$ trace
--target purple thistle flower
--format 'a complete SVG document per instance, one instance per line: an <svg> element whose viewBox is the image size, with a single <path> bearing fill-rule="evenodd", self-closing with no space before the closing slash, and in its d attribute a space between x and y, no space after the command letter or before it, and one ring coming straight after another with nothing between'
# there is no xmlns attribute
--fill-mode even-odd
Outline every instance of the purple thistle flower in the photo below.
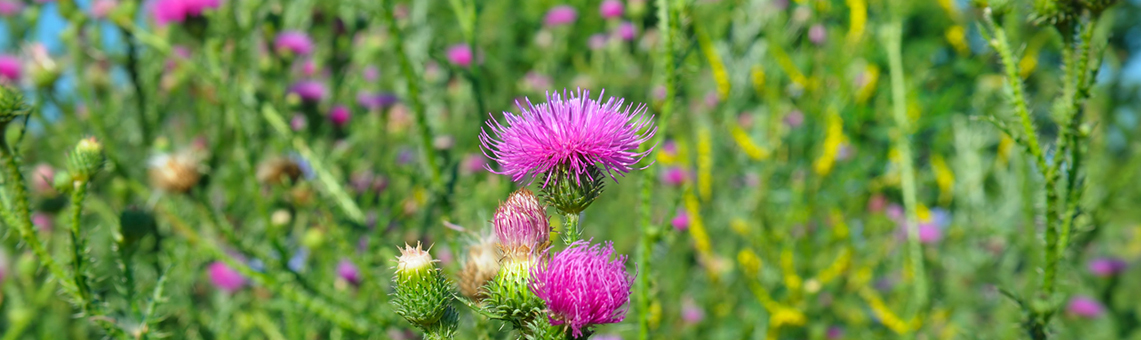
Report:
<svg viewBox="0 0 1141 340"><path fill-rule="evenodd" d="M1087 263L1087 268L1093 275L1104 278L1114 276L1125 270L1129 265L1123 260L1115 258L1096 258Z"/></svg>
<svg viewBox="0 0 1141 340"><path fill-rule="evenodd" d="M685 183L688 176L686 172L683 168L674 166L675 167L668 167L662 174L662 181L666 184L672 186L679 186Z"/></svg>
<svg viewBox="0 0 1141 340"><path fill-rule="evenodd" d="M307 120L303 114L298 113L293 116L290 121L290 126L293 131L301 131L307 127Z"/></svg>
<svg viewBox="0 0 1141 340"><path fill-rule="evenodd" d="M816 45L820 45L824 44L826 37L827 33L826 29L823 25L819 24L815 24L809 28L808 37L811 42Z"/></svg>
<svg viewBox="0 0 1141 340"><path fill-rule="evenodd" d="M525 189L521 189L514 192L497 208L492 222L497 239L507 256L526 256L537 250L542 250L549 241L550 233L550 225L544 208L532 192Z"/></svg>
<svg viewBox="0 0 1141 340"><path fill-rule="evenodd" d="M361 279L360 271L357 266L347 259L343 259L337 264L336 270L338 277L355 286L359 286Z"/></svg>
<svg viewBox="0 0 1141 340"><path fill-rule="evenodd" d="M395 104L399 99L394 95L389 93L375 93L364 91L357 94L357 100L358 104L367 109L372 110L379 110Z"/></svg>
<svg viewBox="0 0 1141 340"><path fill-rule="evenodd" d="M158 0L153 3L152 12L157 24L162 25L172 22L183 22L189 17L199 16L207 9L214 9L220 7L220 0Z"/></svg>
<svg viewBox="0 0 1141 340"><path fill-rule="evenodd" d="M680 231L684 231L688 229L689 225L689 217L686 211L680 208L675 216L671 221L671 225L677 230Z"/></svg>
<svg viewBox="0 0 1141 340"><path fill-rule="evenodd" d="M216 261L209 265L208 270L208 275L212 283L218 288L228 293L232 294L244 286L246 280L241 274L220 261Z"/></svg>
<svg viewBox="0 0 1141 340"><path fill-rule="evenodd" d="M314 48L313 42L311 40L305 33L298 31L284 31L277 35L274 41L274 46L279 53L289 52L298 55L308 55L312 53Z"/></svg>
<svg viewBox="0 0 1141 340"><path fill-rule="evenodd" d="M692 298L686 297L683 301L681 315L684 321L689 324L696 324L702 321L705 315L704 311Z"/></svg>
<svg viewBox="0 0 1141 340"><path fill-rule="evenodd" d="M601 3L600 8L600 12L602 17L607 19L614 18L622 16L624 9L624 5L621 1L617 0L606 0Z"/></svg>
<svg viewBox="0 0 1141 340"><path fill-rule="evenodd" d="M344 127L347 123L350 118L350 112L348 108L342 105L337 105L331 109L329 116L330 121L338 128Z"/></svg>
<svg viewBox="0 0 1141 340"><path fill-rule="evenodd" d="M21 78L22 72L22 64L19 58L11 55L0 55L0 80L11 82L16 82Z"/></svg>
<svg viewBox="0 0 1141 340"><path fill-rule="evenodd" d="M302 99L306 101L315 102L320 101L325 96L326 92L325 85L317 81L308 80L295 83L288 92L296 94Z"/></svg>
<svg viewBox="0 0 1141 340"><path fill-rule="evenodd" d="M578 177L586 174L590 168L599 165L616 181L615 173L622 175L632 170L634 166L652 150L636 152L640 145L650 139L656 131L644 104L631 109L631 104L622 109L623 99L610 98L602 103L602 92L596 100L587 99L589 92L581 91L577 93L548 95L548 102L535 105L527 100L528 108L517 102L521 110L521 114L504 113L504 124L493 118L488 124L491 134L485 130L481 132L480 139L486 155L499 163L503 171L494 173L511 176L513 181L520 182L528 178L532 181L540 175L563 167ZM549 178L544 183L544 188L549 182Z"/></svg>
<svg viewBox="0 0 1141 340"><path fill-rule="evenodd" d="M469 67L473 59L473 55L472 51L468 45L463 43L459 43L448 48L446 52L446 57L450 63L460 67Z"/></svg>
<svg viewBox="0 0 1141 340"><path fill-rule="evenodd" d="M1087 296L1075 296L1068 302L1066 309L1068 314L1083 318L1091 319L1100 317L1104 312L1104 306L1096 300Z"/></svg>
<svg viewBox="0 0 1141 340"><path fill-rule="evenodd" d="M598 33L600 34L595 34L589 37L588 41L588 45L591 50L599 50L605 47L609 38L604 34Z"/></svg>
<svg viewBox="0 0 1141 340"><path fill-rule="evenodd" d="M23 3L19 1L13 0L0 0L0 16L13 16L18 14L22 11L23 7Z"/></svg>
<svg viewBox="0 0 1141 340"><path fill-rule="evenodd" d="M379 76L379 70L374 66L370 65L365 68L363 74L365 80L371 82L376 81Z"/></svg>
<svg viewBox="0 0 1141 340"><path fill-rule="evenodd" d="M621 39L625 41L632 41L636 37L637 33L637 28L631 22L625 21L620 24L616 30L616 35Z"/></svg>
<svg viewBox="0 0 1141 340"><path fill-rule="evenodd" d="M572 7L568 5L561 5L552 8L547 13L544 19L545 25L552 27L564 25L572 23L577 19L577 11Z"/></svg>
<svg viewBox="0 0 1141 340"><path fill-rule="evenodd" d="M626 255L619 255L613 259L615 252L611 242L591 246L587 241L576 241L563 251L556 254L545 264L532 267L530 289L547 304L551 325L567 324L572 328L574 337L582 337L582 329L591 325L620 322L624 319L627 309L623 307L629 302L633 277L626 272Z"/></svg>

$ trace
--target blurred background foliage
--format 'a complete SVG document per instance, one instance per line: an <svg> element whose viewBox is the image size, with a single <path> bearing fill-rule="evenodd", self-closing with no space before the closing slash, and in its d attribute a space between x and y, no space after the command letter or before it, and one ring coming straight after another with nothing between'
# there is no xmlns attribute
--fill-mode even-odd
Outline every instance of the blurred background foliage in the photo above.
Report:
<svg viewBox="0 0 1141 340"><path fill-rule="evenodd" d="M80 223L90 249L92 293L101 313L79 313L6 219L0 264L2 339L103 338L99 320L109 320L128 336L198 339L416 338L387 305L395 245L423 241L454 280L471 241L486 229L496 205L519 185L485 170L478 135L487 118L518 110L516 100L545 101L547 92L581 88L661 109L670 83L676 86L675 110L648 170L619 178L583 217L584 238L614 240L619 253L635 255L646 230L656 232L647 254L645 305L632 300L626 322L599 327L597 337L670 339L1025 339L1026 308L1010 298L1035 296L1044 264L1040 180L1029 155L982 117L1013 114L1002 66L983 33L983 4L960 1L812 0L624 1L625 13L613 19L599 15L600 1L229 1L179 22L156 23L154 13L165 1L0 0L3 28L0 77L24 95L32 114L6 125L6 135L30 188L31 219L58 263L70 259L67 158L77 141L91 135L104 145L108 165L90 183ZM1141 257L1140 187L1141 1L1121 1L1101 16L1094 33L1099 72L1085 111L1090 135L1075 234L1059 265L1057 315L1048 329L1058 339L1139 339L1137 270L1098 272L1090 261L1109 258L1131 263ZM1015 48L1030 108L1043 141L1054 141L1053 100L1062 94L1062 35L1035 22L1032 1L1006 0L994 14ZM901 162L913 163L923 274L912 271L905 237ZM908 132L892 119L892 83L885 30L898 19ZM284 53L274 40L284 31L304 32L312 41L312 54ZM662 3L675 5L674 51L663 49ZM568 4L579 14L571 24L544 24L549 9ZM458 337L477 338L477 315L466 311ZM11 208L16 184L5 177L3 201ZM357 283L338 269L345 261L360 269ZM656 228L641 228L635 213L645 208ZM649 206L642 205L640 182L652 181ZM466 61L452 49L467 42L476 46ZM329 119L339 106L350 112L346 124ZM895 141L902 132L911 148L904 159ZM1092 301L1099 310L1075 308L1074 300ZM323 93L306 95L305 82L316 82ZM921 301L916 299L917 276L926 282ZM669 66L677 69L676 83L662 75Z"/></svg>

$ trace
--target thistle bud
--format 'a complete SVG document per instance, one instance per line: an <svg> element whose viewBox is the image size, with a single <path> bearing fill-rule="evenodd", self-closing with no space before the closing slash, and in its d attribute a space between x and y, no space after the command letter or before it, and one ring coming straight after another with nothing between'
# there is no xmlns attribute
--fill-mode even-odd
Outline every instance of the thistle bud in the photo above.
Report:
<svg viewBox="0 0 1141 340"><path fill-rule="evenodd" d="M198 183L201 178L201 167L198 155L192 151L185 151L173 154L163 154L153 157L150 162L150 167L148 172L152 186L160 190L172 193L184 193L188 192Z"/></svg>
<svg viewBox="0 0 1141 340"><path fill-rule="evenodd" d="M507 259L512 259L530 257L533 252L545 249L549 246L550 226L544 208L532 192L525 189L520 189L510 195L506 201L499 206L494 216L493 225L502 252Z"/></svg>
<svg viewBox="0 0 1141 340"><path fill-rule="evenodd" d="M436 260L418 244L414 248L408 245L401 249L401 255L397 257L397 265L394 278L394 284L395 290L392 301L397 314L428 333L439 335L449 335L454 332L458 323L458 314L450 303L452 298L449 283L435 264Z"/></svg>
<svg viewBox="0 0 1141 340"><path fill-rule="evenodd" d="M565 167L560 167L547 174L547 182L542 191L544 198L548 204L554 207L564 214L579 214L593 203L603 192L605 176L597 166L588 166L585 172L577 174Z"/></svg>
<svg viewBox="0 0 1141 340"><path fill-rule="evenodd" d="M89 137L79 141L68 158L68 168L74 181L87 181L99 171L102 169L105 160L103 150L103 145L93 137Z"/></svg>
<svg viewBox="0 0 1141 340"><path fill-rule="evenodd" d="M1079 12L1074 3L1068 0L1034 0L1034 13L1033 15L1035 23L1041 25L1046 24L1058 27L1066 25L1073 21Z"/></svg>
<svg viewBox="0 0 1141 340"><path fill-rule="evenodd" d="M1099 13L1112 6L1118 2L1118 0L1079 0L1080 5L1085 8L1095 13Z"/></svg>
<svg viewBox="0 0 1141 340"><path fill-rule="evenodd" d="M153 234L157 232L157 224L154 216L150 213L135 207L131 207L122 211L120 215L120 232L122 236L121 244L124 250L133 250L134 246L144 237L149 234Z"/></svg>
<svg viewBox="0 0 1141 340"><path fill-rule="evenodd" d="M467 257L459 274L460 280L460 292L469 299L476 302L480 301L486 297L485 285L498 273L500 266L494 245L496 242L494 237L485 237L478 242L469 246Z"/></svg>

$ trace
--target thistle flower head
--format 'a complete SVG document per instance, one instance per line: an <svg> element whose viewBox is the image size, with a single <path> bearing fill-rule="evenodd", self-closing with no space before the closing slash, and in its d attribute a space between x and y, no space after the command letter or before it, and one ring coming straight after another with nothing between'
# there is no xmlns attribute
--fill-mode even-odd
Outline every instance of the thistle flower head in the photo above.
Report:
<svg viewBox="0 0 1141 340"><path fill-rule="evenodd" d="M1111 277L1116 275L1128 268L1128 263L1123 260L1115 258L1096 258L1087 263L1087 268L1092 274L1099 277Z"/></svg>
<svg viewBox="0 0 1141 340"><path fill-rule="evenodd" d="M212 283L218 288L228 293L233 293L242 288L246 284L246 279L238 272L220 261L217 261L208 266L208 275Z"/></svg>
<svg viewBox="0 0 1141 340"><path fill-rule="evenodd" d="M1104 306L1099 301L1087 296L1076 296L1069 301L1066 308L1067 313L1073 316L1090 319L1099 318L1104 312Z"/></svg>
<svg viewBox="0 0 1141 340"><path fill-rule="evenodd" d="M0 0L0 16L13 16L19 14L23 9L23 2L16 0Z"/></svg>
<svg viewBox="0 0 1141 340"><path fill-rule="evenodd" d="M619 0L604 0L600 5L600 13L603 18L614 18L622 16L624 11L624 7L623 3Z"/></svg>
<svg viewBox="0 0 1141 340"><path fill-rule="evenodd" d="M336 271L338 277L355 286L359 285L361 281L361 275L358 267L348 259L343 259L337 264Z"/></svg>
<svg viewBox="0 0 1141 340"><path fill-rule="evenodd" d="M184 193L189 191L201 180L201 155L192 149L170 154L161 154L153 157L150 161L148 173L152 186L163 191L173 193Z"/></svg>
<svg viewBox="0 0 1141 340"><path fill-rule="evenodd" d="M326 94L326 89L325 85L318 81L306 80L294 84L289 90L290 93L295 94L305 101L312 102L317 102L324 98Z"/></svg>
<svg viewBox="0 0 1141 340"><path fill-rule="evenodd" d="M637 29L630 21L626 21L621 23L618 27L615 32L618 37L624 41L630 41L634 39L637 34Z"/></svg>
<svg viewBox="0 0 1141 340"><path fill-rule="evenodd" d="M473 54L469 45L462 43L453 45L447 49L446 54L448 61L457 66L462 67L467 67L473 62Z"/></svg>
<svg viewBox="0 0 1141 340"><path fill-rule="evenodd" d="M363 91L357 94L357 103L363 107L370 110L379 110L393 105L397 103L398 99L395 95L388 93L375 93Z"/></svg>
<svg viewBox="0 0 1141 340"><path fill-rule="evenodd" d="M280 53L291 53L294 55L300 55L302 56L311 54L313 52L314 46L310 38L304 32L296 31L283 31L276 36L274 42L275 49Z"/></svg>
<svg viewBox="0 0 1141 340"><path fill-rule="evenodd" d="M580 91L567 94L548 94L546 103L532 104L528 99L526 107L517 102L522 112L518 115L505 112L503 124L494 118L487 123L491 133L484 129L480 137L485 153L500 164L502 171L496 173L511 176L513 181L535 180L539 175L563 169L578 182L578 176L587 176L591 168L602 168L613 179L630 171L649 151L637 152L641 144L649 140L656 131L645 105L623 107L624 99L610 98L603 102L603 93L595 100L587 98L589 91ZM560 180L549 176L544 182L544 187L552 180Z"/></svg>
<svg viewBox="0 0 1141 340"><path fill-rule="evenodd" d="M479 301L486 297L486 292L484 288L488 281L495 277L499 270L500 266L495 246L496 240L493 235L487 235L469 246L467 257L459 274L460 280L460 292L466 297L474 301Z"/></svg>
<svg viewBox="0 0 1141 340"><path fill-rule="evenodd" d="M401 255L397 256L397 264L396 271L398 275L412 275L408 273L421 272L430 269L434 269L434 263L438 261L433 259L429 252L423 249L421 244L417 242L417 246L414 248L406 244L404 248L400 249Z"/></svg>
<svg viewBox="0 0 1141 340"><path fill-rule="evenodd" d="M545 16L544 21L547 26L559 26L573 23L577 18L577 11L572 7L568 5L560 5L549 10Z"/></svg>
<svg viewBox="0 0 1141 340"><path fill-rule="evenodd" d="M591 245L584 241L577 241L568 246L568 248L554 255L546 264L533 267L531 275L530 289L546 303L551 325L569 325L575 337L582 337L583 329L595 324L614 323L623 321L626 311L625 306L629 300L633 277L626 272L626 256L620 255L614 258L615 252L611 243Z"/></svg>
<svg viewBox="0 0 1141 340"><path fill-rule="evenodd" d="M549 243L550 226L544 208L533 193L525 189L520 189L510 195L506 201L501 204L494 215L493 224L496 236L502 250L507 258L512 258L531 255L533 251L538 251L545 248Z"/></svg>
<svg viewBox="0 0 1141 340"><path fill-rule="evenodd" d="M334 106L330 111L329 118L335 127L341 128L345 126L348 122L350 118L351 114L348 108L342 105Z"/></svg>
<svg viewBox="0 0 1141 340"><path fill-rule="evenodd" d="M11 55L0 55L0 79L9 83L13 83L20 80L22 73L22 63L19 58Z"/></svg>
<svg viewBox="0 0 1141 340"><path fill-rule="evenodd" d="M190 17L200 16L206 9L217 9L220 5L221 0L159 0L153 3L152 12L156 22L160 25L165 25L171 22L182 22L186 20Z"/></svg>

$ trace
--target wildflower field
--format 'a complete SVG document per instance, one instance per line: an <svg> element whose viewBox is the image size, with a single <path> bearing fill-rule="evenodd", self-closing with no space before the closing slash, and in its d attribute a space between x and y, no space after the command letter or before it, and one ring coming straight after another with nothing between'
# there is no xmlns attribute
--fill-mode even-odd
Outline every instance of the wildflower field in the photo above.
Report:
<svg viewBox="0 0 1141 340"><path fill-rule="evenodd" d="M1141 0L0 0L0 245L0 340L39 339L1065 339L1141 339L1141 272L1133 268L1141 253Z"/></svg>

